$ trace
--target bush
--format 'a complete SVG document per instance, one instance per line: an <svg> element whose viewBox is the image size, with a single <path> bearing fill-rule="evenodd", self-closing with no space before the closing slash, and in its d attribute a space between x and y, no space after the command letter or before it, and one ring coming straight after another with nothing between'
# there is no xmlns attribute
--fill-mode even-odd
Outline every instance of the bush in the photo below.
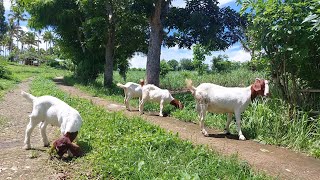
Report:
<svg viewBox="0 0 320 180"><path fill-rule="evenodd" d="M1 60L0 63L0 78L5 79L11 79L11 77L12 73L6 68L6 64L5 62Z"/></svg>

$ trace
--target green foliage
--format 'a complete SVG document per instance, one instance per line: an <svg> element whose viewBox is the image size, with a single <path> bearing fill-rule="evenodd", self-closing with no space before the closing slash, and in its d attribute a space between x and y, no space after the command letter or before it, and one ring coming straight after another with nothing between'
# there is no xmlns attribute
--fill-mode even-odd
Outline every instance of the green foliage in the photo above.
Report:
<svg viewBox="0 0 320 180"><path fill-rule="evenodd" d="M193 64L191 59L184 58L180 60L180 64L181 70L188 70L192 71L190 70L195 70L195 68Z"/></svg>
<svg viewBox="0 0 320 180"><path fill-rule="evenodd" d="M169 72L170 71L174 70L170 67L170 66L165 60L161 60L160 65L160 75L161 77L165 77Z"/></svg>
<svg viewBox="0 0 320 180"><path fill-rule="evenodd" d="M311 5L310 8L310 14L304 19L303 23L307 22L312 23L313 27L312 26L311 31L315 29L318 31L320 30L320 4L318 0L311 0L310 5Z"/></svg>
<svg viewBox="0 0 320 180"><path fill-rule="evenodd" d="M168 17L165 22L166 26L167 26L169 31L174 29L174 33L169 33L169 35L165 40L166 44L171 47L175 46L191 48L192 44L200 44L204 46L208 51L224 50L233 44L237 42L242 35L241 27L244 23L244 21L237 12L229 7L219 8L217 0L188 0L186 3L186 8L176 8L174 7L170 9Z"/></svg>
<svg viewBox="0 0 320 180"><path fill-rule="evenodd" d="M170 70L171 68L174 72L175 71L179 70L179 62L177 60L173 59L171 60L170 60L167 62L170 67Z"/></svg>
<svg viewBox="0 0 320 180"><path fill-rule="evenodd" d="M11 71L8 70L6 66L7 66L7 64L3 59L2 61L0 56L0 78L3 79L11 79L11 73L12 75ZM0 88L2 88L1 85Z"/></svg>
<svg viewBox="0 0 320 180"><path fill-rule="evenodd" d="M266 1L254 0L237 1L242 5L242 12L245 12L249 8L251 12L247 15L249 24L246 35L249 39L251 49L258 51L263 60L267 60L271 75L274 79L277 87L280 91L283 98L294 103L297 101L298 90L308 88L320 88L319 78L320 76L320 60L319 62L320 48L319 44L320 38L320 31L316 31L316 29L310 30L312 28L310 23L302 23L312 10L311 1L280 1L268 0Z"/></svg>
<svg viewBox="0 0 320 180"><path fill-rule="evenodd" d="M77 142L85 152L85 156L71 161L77 170L72 171L75 179L157 179L178 179L189 178L200 179L207 178L236 179L268 179L270 178L253 172L247 163L238 161L237 156L225 157L221 156L205 147L201 146L195 146L187 141L183 141L176 135L170 134L157 126L152 125L143 120L139 117L133 117L129 118L125 116L120 112L107 112L101 107L93 105L90 101L78 98L74 98L60 91L51 81L41 78L36 78L33 82L31 87L32 93L38 96L48 94L53 95L63 100L79 111L84 121ZM66 162L59 161L58 168Z"/></svg>
<svg viewBox="0 0 320 180"><path fill-rule="evenodd" d="M205 55L210 55L210 52L205 49L204 47L199 44L196 44L193 48L193 60L192 62L199 75L202 75L205 71L206 66L204 64L205 59Z"/></svg>
<svg viewBox="0 0 320 180"><path fill-rule="evenodd" d="M219 72L224 72L232 70L231 68L232 64L232 62L228 60L228 56L226 55L218 55L216 58L215 55L212 59L212 68L210 68L214 71Z"/></svg>
<svg viewBox="0 0 320 180"><path fill-rule="evenodd" d="M3 5L3 1L0 1L0 41L2 41L4 37L3 35L6 33L7 29L7 23L5 22L5 18L4 13L5 15L5 10Z"/></svg>

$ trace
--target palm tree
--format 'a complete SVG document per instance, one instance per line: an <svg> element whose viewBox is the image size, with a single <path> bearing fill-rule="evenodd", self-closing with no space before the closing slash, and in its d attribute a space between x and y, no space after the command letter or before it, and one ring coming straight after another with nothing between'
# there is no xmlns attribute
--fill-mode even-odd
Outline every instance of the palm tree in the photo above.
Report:
<svg viewBox="0 0 320 180"><path fill-rule="evenodd" d="M14 21L16 21L16 27L19 29L21 29L20 25L20 21L24 21L28 19L26 19L26 14L24 14L24 9L19 5L13 5L11 9L11 13L8 14L8 17ZM17 43L17 47L18 45L18 41L20 41L19 35L17 34L16 33Z"/></svg>
<svg viewBox="0 0 320 180"><path fill-rule="evenodd" d="M14 19L13 18L9 18L8 29L8 35L10 39L9 44L10 42L9 47L9 52L11 52L13 48L14 44L13 42L13 38L18 34L21 28L14 23Z"/></svg>
<svg viewBox="0 0 320 180"><path fill-rule="evenodd" d="M43 39L46 44L46 52L48 49L48 44L49 42L49 48L51 48L51 45L50 44L53 42L54 38L54 37L51 31L46 31L44 34Z"/></svg>
<svg viewBox="0 0 320 180"><path fill-rule="evenodd" d="M29 49L33 46L31 45L36 45L37 41L35 38L35 33L31 32L27 32L25 38L26 36L25 41L26 45L27 44Z"/></svg>

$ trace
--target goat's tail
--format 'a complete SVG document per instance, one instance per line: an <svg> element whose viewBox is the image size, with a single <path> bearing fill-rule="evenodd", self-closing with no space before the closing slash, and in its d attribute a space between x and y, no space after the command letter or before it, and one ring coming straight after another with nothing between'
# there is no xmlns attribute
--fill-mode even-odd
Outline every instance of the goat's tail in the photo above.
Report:
<svg viewBox="0 0 320 180"><path fill-rule="evenodd" d="M192 80L190 79L186 79L185 82L187 87L191 92L193 94L194 96L194 94L196 90L196 89L192 84Z"/></svg>
<svg viewBox="0 0 320 180"><path fill-rule="evenodd" d="M140 79L139 84L142 86L140 87L144 86L145 82L143 79Z"/></svg>
<svg viewBox="0 0 320 180"><path fill-rule="evenodd" d="M120 83L117 83L117 86L124 89L127 88L126 86Z"/></svg>
<svg viewBox="0 0 320 180"><path fill-rule="evenodd" d="M36 97L30 94L23 91L21 91L21 95L29 101L32 102L36 99Z"/></svg>

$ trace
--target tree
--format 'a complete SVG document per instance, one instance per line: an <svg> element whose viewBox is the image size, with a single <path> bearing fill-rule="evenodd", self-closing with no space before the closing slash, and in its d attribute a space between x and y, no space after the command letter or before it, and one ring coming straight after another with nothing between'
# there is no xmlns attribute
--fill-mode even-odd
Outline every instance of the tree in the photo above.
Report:
<svg viewBox="0 0 320 180"><path fill-rule="evenodd" d="M193 48L193 62L192 62L199 75L202 75L206 69L206 66L204 64L205 59L205 55L210 55L210 52L209 52L199 44L196 44Z"/></svg>
<svg viewBox="0 0 320 180"><path fill-rule="evenodd" d="M5 15L4 17L5 10L3 4L3 0L0 0L0 41L2 41L7 30L7 23L5 21Z"/></svg>
<svg viewBox="0 0 320 180"><path fill-rule="evenodd" d="M160 76L165 77L169 72L170 71L172 70L168 63L164 60L161 60L160 63L160 70L161 68L160 72Z"/></svg>
<svg viewBox="0 0 320 180"><path fill-rule="evenodd" d="M148 1L142 0L135 0L134 4L139 11L145 14L149 21L150 29L150 34L147 61L147 81L156 85L159 85L159 69L161 44L163 43L170 47L176 46L190 48L194 44L202 44L208 51L225 49L239 40L239 27L241 20L239 14L229 8L225 8L219 9L217 0L186 0L186 8L177 8L173 7L169 8L170 0L152 0ZM175 33L169 33L172 29ZM166 33L164 33L164 28L166 29Z"/></svg>
<svg viewBox="0 0 320 180"><path fill-rule="evenodd" d="M116 69L119 63L119 69L123 70L127 69L126 63L122 63L132 56L135 51L144 52L146 44L145 38L146 36L146 26L143 25L144 19L137 15L132 13L129 9L131 4L131 0L98 0L88 1L84 0L76 1L77 0L65 1L60 0L44 1L20 0L25 6L31 17L28 22L32 27L43 28L51 26L59 38L56 43L60 46L61 52L65 53L65 57L72 59L76 66L75 71L75 75L79 77L84 81L90 81L95 79L100 72L104 72L104 86L108 87L112 86L113 74L113 69Z"/></svg>
<svg viewBox="0 0 320 180"><path fill-rule="evenodd" d="M12 6L9 15L8 13L8 17L14 21L16 21L16 28L20 30L21 29L20 24L21 21L25 21L26 19L26 14L24 12L24 8L18 4L14 2L16 1L10 1L12 2ZM20 41L20 37L19 33L21 32L17 31L16 30L16 35L15 33L17 40L17 48L18 46L18 41Z"/></svg>
<svg viewBox="0 0 320 180"><path fill-rule="evenodd" d="M228 60L228 56L226 55L217 55L219 56L214 56L212 59L212 65L211 69L214 71L218 72L222 72L225 71L230 70L231 66L231 62Z"/></svg>
<svg viewBox="0 0 320 180"><path fill-rule="evenodd" d="M175 71L179 70L179 62L177 60L173 59L171 61L170 59L167 63L173 71Z"/></svg>
<svg viewBox="0 0 320 180"><path fill-rule="evenodd" d="M312 0L311 4L310 4L312 8L310 8L310 14L304 19L303 23L308 22L312 23L313 27L310 29L312 30L316 29L318 32L320 29L320 5L319 0Z"/></svg>
<svg viewBox="0 0 320 180"><path fill-rule="evenodd" d="M320 84L319 80L320 74L320 63L319 59L320 51L320 47L319 43L320 39L320 32L315 29L317 28L312 29L312 24L303 22L308 15L312 8L311 7L310 1L277 1L269 0L265 1L253 0L237 0L242 6L241 12L244 13L248 9L250 9L248 16L249 25L245 35L251 38L250 46L255 50L260 52L262 59L266 60L265 66L269 69L276 86L280 91L283 98L292 102L295 103L298 88L308 87L313 88L320 88Z"/></svg>
<svg viewBox="0 0 320 180"><path fill-rule="evenodd" d="M190 71L195 69L191 59L184 58L180 60L180 66L182 70L190 70Z"/></svg>
<svg viewBox="0 0 320 180"><path fill-rule="evenodd" d="M48 49L48 45L49 43L49 48L52 41L53 41L54 37L51 31L45 31L43 37L43 39L46 44L46 52Z"/></svg>

